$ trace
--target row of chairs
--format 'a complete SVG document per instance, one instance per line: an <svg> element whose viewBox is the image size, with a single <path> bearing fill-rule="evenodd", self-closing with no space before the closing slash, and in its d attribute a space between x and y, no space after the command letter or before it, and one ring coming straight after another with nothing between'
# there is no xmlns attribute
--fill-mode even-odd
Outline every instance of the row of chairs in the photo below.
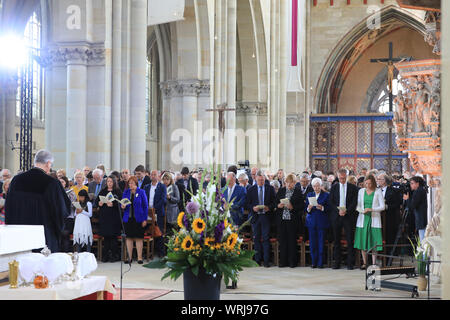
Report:
<svg viewBox="0 0 450 320"><path fill-rule="evenodd" d="M306 266L306 262L307 254L310 254L309 244L309 240L304 241L302 236L297 241L298 246L299 266L304 267ZM271 245L273 262L275 265L279 265L279 244L277 238L270 238L270 243ZM326 240L325 245L326 263L327 267L331 267L333 262L333 243ZM252 238L248 237L244 237L243 242L245 248L249 250L253 250L254 246ZM355 265L358 269L361 265L361 253L359 249L354 249ZM386 245L385 241L383 241L383 249L380 253L384 255L390 254L390 248L392 248L392 245ZM346 240L341 240L341 247L345 256L348 246ZM381 259L382 267L386 267L387 258L383 256ZM396 247L401 248L406 248L410 246L406 244L400 244ZM400 265L402 265L403 260L400 260Z"/></svg>
<svg viewBox="0 0 450 320"><path fill-rule="evenodd" d="M143 253L145 253L145 260L149 261L153 259L154 253L154 238L146 234L145 233L143 241ZM93 237L92 251L94 251L96 255L97 260L102 261L103 241L103 237L97 234L94 234ZM124 243L123 254L124 260L127 260L126 251L126 246ZM123 238L121 236L118 236L119 246ZM135 243L132 248L136 248ZM71 234L71 240L74 238Z"/></svg>

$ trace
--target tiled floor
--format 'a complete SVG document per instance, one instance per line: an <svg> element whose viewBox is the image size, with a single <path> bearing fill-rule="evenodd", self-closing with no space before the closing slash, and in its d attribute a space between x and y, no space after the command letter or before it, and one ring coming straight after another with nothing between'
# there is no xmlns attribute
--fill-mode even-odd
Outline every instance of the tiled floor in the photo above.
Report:
<svg viewBox="0 0 450 320"><path fill-rule="evenodd" d="M328 268L322 269L312 269L308 267L290 269L274 267L269 268L258 267L245 269L240 275L237 289L222 289L221 300L315 300L332 299L337 300L346 299L411 299L411 294L407 292L385 289L375 292L365 290L365 272L357 269L350 271L346 269L333 270ZM171 292L156 298L164 300L174 300L183 299L183 280L181 276L177 281L167 279L161 281L164 270L144 268L141 264L133 263L130 270L129 265L123 265L123 288L166 290ZM99 275L106 275L116 287L120 288L120 263L104 263L98 262L98 268L94 274ZM436 283L435 279L432 279L430 294L431 299L440 298L441 285ZM416 285L417 279L407 279L403 276L392 281ZM427 292L420 292L419 299L427 299ZM383 279L393 278L396 276L384 276Z"/></svg>

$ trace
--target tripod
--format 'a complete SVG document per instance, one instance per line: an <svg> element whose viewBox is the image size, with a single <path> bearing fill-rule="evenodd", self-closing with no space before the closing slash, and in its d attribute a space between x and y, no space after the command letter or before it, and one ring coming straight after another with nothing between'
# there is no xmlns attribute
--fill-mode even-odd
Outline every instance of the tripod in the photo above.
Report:
<svg viewBox="0 0 450 320"><path fill-rule="evenodd" d="M388 260L387 265L389 268L392 264L392 257L394 254L399 241L402 237L403 233L405 232L405 228L409 214L409 209L406 207L404 210L404 214L403 214L401 222L398 228L398 229L394 243L391 251L390 256Z"/></svg>
<svg viewBox="0 0 450 320"><path fill-rule="evenodd" d="M129 255L127 248L125 244L126 239L126 235L122 217L121 203L120 203L118 198L115 197L116 201L117 199L119 217L121 224L121 256L120 277L120 300L122 300L122 286L123 278L124 272L123 274L124 248L125 248L127 256ZM131 269L131 259L129 259L129 264Z"/></svg>

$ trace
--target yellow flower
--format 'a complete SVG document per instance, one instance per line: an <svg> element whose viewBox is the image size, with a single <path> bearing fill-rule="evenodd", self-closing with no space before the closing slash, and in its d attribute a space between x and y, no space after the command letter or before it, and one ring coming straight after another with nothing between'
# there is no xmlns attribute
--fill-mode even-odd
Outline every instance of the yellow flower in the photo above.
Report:
<svg viewBox="0 0 450 320"><path fill-rule="evenodd" d="M224 224L225 230L229 225L231 228L231 224L228 223L227 219L224 220Z"/></svg>
<svg viewBox="0 0 450 320"><path fill-rule="evenodd" d="M198 234L199 234L205 230L206 226L206 225L203 219L199 218L198 218L193 221L192 226L193 230Z"/></svg>
<svg viewBox="0 0 450 320"><path fill-rule="evenodd" d="M193 244L194 244L193 240L190 236L186 236L188 237L185 237L181 245L182 249L188 251L189 251L193 250L194 246Z"/></svg>
<svg viewBox="0 0 450 320"><path fill-rule="evenodd" d="M237 242L238 236L236 233L232 233L227 239L226 245L228 249L233 249Z"/></svg>
<svg viewBox="0 0 450 320"><path fill-rule="evenodd" d="M174 244L176 247L179 243L179 239L178 235L175 239Z"/></svg>
<svg viewBox="0 0 450 320"><path fill-rule="evenodd" d="M216 238L210 237L206 237L204 241L204 244L209 247L212 248L214 247L215 239Z"/></svg>
<svg viewBox="0 0 450 320"><path fill-rule="evenodd" d="M175 252L179 251L179 248L175 248L173 249Z"/></svg>
<svg viewBox="0 0 450 320"><path fill-rule="evenodd" d="M183 220L185 212L184 214L184 212L180 212L177 219L178 226L181 228L184 228Z"/></svg>

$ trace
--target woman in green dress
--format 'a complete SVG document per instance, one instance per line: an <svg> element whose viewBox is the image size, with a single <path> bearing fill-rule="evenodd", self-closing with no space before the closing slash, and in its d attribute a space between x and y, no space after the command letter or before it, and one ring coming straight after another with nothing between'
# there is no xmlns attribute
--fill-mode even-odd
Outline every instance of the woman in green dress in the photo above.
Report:
<svg viewBox="0 0 450 320"><path fill-rule="evenodd" d="M372 263L376 265L376 251L382 251L383 240L382 237L381 213L385 208L385 204L382 192L377 187L376 181L373 175L368 175L365 179L364 184L365 188L359 190L357 210L359 213L356 229L354 247L362 251L363 263L360 269L365 269L367 265L367 259L368 251L376 246L376 250L372 255Z"/></svg>

